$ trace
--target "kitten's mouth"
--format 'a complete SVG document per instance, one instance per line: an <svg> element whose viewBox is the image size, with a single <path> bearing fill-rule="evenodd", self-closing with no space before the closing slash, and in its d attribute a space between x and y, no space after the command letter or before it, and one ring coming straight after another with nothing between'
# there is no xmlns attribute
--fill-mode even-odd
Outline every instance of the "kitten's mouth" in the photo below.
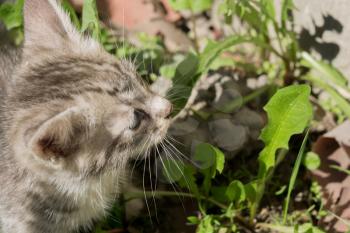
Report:
<svg viewBox="0 0 350 233"><path fill-rule="evenodd" d="M141 146L140 151L140 153L145 154L147 154L147 150L148 151L162 143L165 140L168 128L170 128L169 127L168 123L157 130L156 132L152 133L154 135L150 136L145 136L149 138L146 138L143 145L145 146Z"/></svg>

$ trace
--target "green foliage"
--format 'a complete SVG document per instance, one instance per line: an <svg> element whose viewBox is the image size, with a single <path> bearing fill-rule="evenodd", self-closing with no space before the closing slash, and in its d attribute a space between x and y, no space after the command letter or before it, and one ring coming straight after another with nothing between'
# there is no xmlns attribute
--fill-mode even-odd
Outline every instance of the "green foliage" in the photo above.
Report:
<svg viewBox="0 0 350 233"><path fill-rule="evenodd" d="M268 115L268 124L262 131L260 138L265 142L265 148L260 152L259 159L259 178L265 178L270 170L275 166L275 154L278 149L288 149L288 144L289 140L292 135L302 133L303 131L308 125L312 117L312 107L309 100L310 94L310 87L306 85L296 85L280 89L270 100L268 104L264 108Z"/></svg>
<svg viewBox="0 0 350 233"><path fill-rule="evenodd" d="M196 232L199 233L214 233L213 220L211 216L209 215L208 215L204 217L201 221L198 226L198 228Z"/></svg>
<svg viewBox="0 0 350 233"><path fill-rule="evenodd" d="M96 0L84 0L83 8L82 13L82 19L81 30L82 32L89 31L96 40L100 40L100 23L97 10Z"/></svg>
<svg viewBox="0 0 350 233"><path fill-rule="evenodd" d="M24 1L25 0L19 0L14 3L2 3L0 6L0 19L4 24L7 30L9 30L15 44L18 45L22 42L24 37L23 34L23 16L22 12Z"/></svg>
<svg viewBox="0 0 350 233"><path fill-rule="evenodd" d="M259 162L258 182L256 184L256 197L250 201L251 209L251 218L255 217L256 211L264 194L266 182L268 178L272 173L275 166L276 159L275 157L278 149L289 149L288 143L292 135L302 133L312 119L312 107L309 100L310 92L310 87L306 85L295 85L280 89L269 101L267 105L264 108L268 116L268 123L262 131L260 138L265 143L265 147L260 153L258 158Z"/></svg>
<svg viewBox="0 0 350 233"><path fill-rule="evenodd" d="M210 9L210 8L212 4L213 0L169 0L169 2L171 6L174 10L191 10L191 11L196 13L204 11Z"/></svg>
<svg viewBox="0 0 350 233"><path fill-rule="evenodd" d="M199 63L198 67L197 72L198 73L202 74L207 72L210 66L215 59L217 59L222 52L235 45L250 41L251 39L245 37L237 36L232 36L228 38L227 38L222 41L218 42L209 41L203 52L200 54L199 59Z"/></svg>
<svg viewBox="0 0 350 233"><path fill-rule="evenodd" d="M24 0L20 0L15 3L3 3L0 7L0 18L3 22L8 30L10 30L16 28L20 28L23 24L22 7L23 9Z"/></svg>
<svg viewBox="0 0 350 233"><path fill-rule="evenodd" d="M194 157L195 161L195 162L199 163L201 168L204 170L208 168L212 168L209 174L212 178L216 176L216 172L217 170L220 174L223 170L225 161L224 154L217 148L216 148L210 144L206 143L202 143L198 145L197 145Z"/></svg>
<svg viewBox="0 0 350 233"><path fill-rule="evenodd" d="M244 185L238 180L233 180L228 186L225 194L231 202L241 202L246 200L246 196L245 189Z"/></svg>
<svg viewBox="0 0 350 233"><path fill-rule="evenodd" d="M303 162L304 166L310 170L314 170L320 167L321 161L319 155L313 152L307 152L305 156Z"/></svg>
<svg viewBox="0 0 350 233"><path fill-rule="evenodd" d="M232 172L225 168L229 163L225 161L225 154L218 148L208 143L200 143L195 148L193 159L195 164L191 164L176 160L164 159L162 174L169 183L175 183L187 192L183 196L195 198L198 204L199 215L187 217L188 222L197 226L197 233L240 232L239 225L246 227L254 227L253 221L263 197L271 193L266 187L275 176L274 172L277 166L283 162L289 146L291 136L302 133L309 125L312 118L312 106L309 100L312 87L317 87L326 92L332 97L331 103L320 102L321 106L337 115L340 122L350 116L350 103L338 91L349 91L347 79L329 63L317 59L300 48L294 30L291 14L294 9L293 0L282 0L281 16L277 14L274 0L223 0L218 13L225 16L226 23L231 24L234 18L238 18L248 30L242 34L229 35L218 41L208 40L205 49L173 54L166 50L162 40L158 37L140 34L138 38L141 46L135 46L121 38L115 37L108 29L101 26L98 16L95 0L85 0L81 18L67 1L62 2L64 8L69 14L75 26L83 32L88 32L103 45L106 50L118 58L125 58L135 62L138 66L138 71L145 80L152 82L160 76L170 79L173 83L173 87L168 93L175 107L177 113L185 106L193 88L198 80L209 73L223 67L232 69L237 68L244 69L251 77L268 76L268 84L253 91L238 102L234 100L223 107L222 112L229 113L275 88L277 92L268 100L268 104L264 107L269 121L261 133L260 139L265 143L259 155L255 155L259 168L257 176L247 168ZM288 188L286 182L274 184L280 190L273 190L272 193L280 196L288 190L284 212L284 221L288 212L287 207L297 180L297 176L301 161L309 169L316 169L320 164L320 158L311 151L302 159L304 149L310 149L305 146L306 135L293 169ZM11 33L17 45L23 40L23 23L22 14L23 0L19 0L14 4L0 4L0 19ZM212 7L213 0L169 0L171 7L177 11L188 10L194 15L202 13ZM222 55L227 53L234 54L238 46L248 43L252 45L262 64L252 64L248 55L239 61ZM306 224L293 226L265 224L259 224L263 228L283 232L313 232L318 233L323 232L311 224ZM113 223L109 218L97 226L96 232L107 232L111 229L122 228L122 224ZM313 196L312 201L321 202L320 188L313 183L310 190ZM123 202L112 211L113 218L123 219ZM204 120L211 118L212 112L194 112ZM160 192L154 195L178 195L173 192ZM245 222L244 214L249 211L251 222ZM339 167L332 167L340 171Z"/></svg>

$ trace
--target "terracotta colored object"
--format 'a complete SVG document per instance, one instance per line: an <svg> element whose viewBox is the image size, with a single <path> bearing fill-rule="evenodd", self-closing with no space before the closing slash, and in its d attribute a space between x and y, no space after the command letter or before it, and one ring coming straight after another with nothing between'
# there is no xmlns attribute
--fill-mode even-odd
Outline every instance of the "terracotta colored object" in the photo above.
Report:
<svg viewBox="0 0 350 233"><path fill-rule="evenodd" d="M319 138L313 146L313 151L320 155L321 161L321 165L319 169L312 171L312 175L322 188L323 194L323 203L325 204L325 208L331 212L347 221L350 221L350 176L334 169L329 165L336 165L344 169L349 169L350 165L350 121L347 121ZM321 224L330 232L336 233L341 232L347 232L348 226L334 216L331 215L321 220Z"/></svg>
<svg viewBox="0 0 350 233"><path fill-rule="evenodd" d="M185 51L193 46L191 41L185 33L175 27L172 23L180 19L182 15L172 10L167 0L161 0L157 1L149 0L97 0L99 13L108 25L110 23L127 31L126 36L131 37L129 39L133 40L132 36L134 32L135 36L139 32L144 32L150 35L163 35L165 46L171 51ZM77 10L81 10L83 0L70 0L73 5Z"/></svg>
<svg viewBox="0 0 350 233"><path fill-rule="evenodd" d="M142 0L134 1L136 0L106 0L106 4L108 4L108 8L110 20L115 24L119 26L122 26L128 29L134 29L138 25L142 24L160 16L154 9L153 4L150 3L150 1Z"/></svg>
<svg viewBox="0 0 350 233"><path fill-rule="evenodd" d="M171 22L175 22L179 20L180 20L181 16L181 15L172 9L168 1L169 0L160 0L162 3L165 9L167 14L166 15L166 19Z"/></svg>
<svg viewBox="0 0 350 233"><path fill-rule="evenodd" d="M162 12L158 9L154 9L156 4L151 3L154 1L146 0L101 0L97 1L100 13L105 16L108 21L110 21L118 26L122 26L128 29L133 29L140 25L150 21L154 19L160 18L164 16L164 12ZM175 22L181 18L181 15L174 11L173 11L168 2L168 0L159 0L163 5L166 12L165 19L171 22ZM83 0L70 0L73 6L80 11L83 4Z"/></svg>

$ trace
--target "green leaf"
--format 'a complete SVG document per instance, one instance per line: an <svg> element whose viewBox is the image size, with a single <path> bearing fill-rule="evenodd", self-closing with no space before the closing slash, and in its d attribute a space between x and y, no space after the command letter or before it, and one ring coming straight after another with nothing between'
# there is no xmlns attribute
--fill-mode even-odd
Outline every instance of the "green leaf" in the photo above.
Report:
<svg viewBox="0 0 350 233"><path fill-rule="evenodd" d="M341 87L346 87L348 82L346 78L344 77L340 71L339 71L334 67L327 63L323 61L314 59L310 54L306 52L302 52L302 56L303 60L301 61L302 63L310 68L314 69L320 73L320 78L324 81L328 83L332 83Z"/></svg>
<svg viewBox="0 0 350 233"><path fill-rule="evenodd" d="M197 13L210 9L212 5L213 1L214 0L169 0L169 3L171 7L175 10L179 11L180 10L190 10L194 12L195 13Z"/></svg>
<svg viewBox="0 0 350 233"><path fill-rule="evenodd" d="M212 221L213 221L212 216L208 215L203 218L198 226L196 233L214 233L214 229Z"/></svg>
<svg viewBox="0 0 350 233"><path fill-rule="evenodd" d="M195 54L191 53L189 53L184 59L182 62L180 62L176 68L174 80L174 83L178 85L189 85L190 83L194 83L195 80L196 82L196 75L198 68L199 62L198 58Z"/></svg>
<svg viewBox="0 0 350 233"><path fill-rule="evenodd" d="M187 217L188 222L191 224L199 224L200 223L200 219L199 221L198 217L194 216L191 216Z"/></svg>
<svg viewBox="0 0 350 233"><path fill-rule="evenodd" d="M0 5L0 19L4 24L7 30L9 30L20 27L23 25L23 16L22 11L24 3L24 0L17 0L16 3L10 4L12 3L4 3Z"/></svg>
<svg viewBox="0 0 350 233"><path fill-rule="evenodd" d="M308 85L296 85L279 89L264 108L268 116L268 124L262 131L260 138L265 144L265 148L260 152L259 159L259 178L263 178L267 176L268 171L275 166L275 155L277 150L282 148L287 149L289 140L292 135L302 133L312 118L312 106L309 100L311 90Z"/></svg>
<svg viewBox="0 0 350 233"><path fill-rule="evenodd" d="M283 224L285 224L287 219L287 216L289 205L291 193L294 188L296 179L299 171L300 165L301 164L308 137L309 133L309 130L308 130L305 136L299 151L298 154L296 161L294 165L291 177L289 183L288 187L288 191L287 195L283 212Z"/></svg>
<svg viewBox="0 0 350 233"><path fill-rule="evenodd" d="M187 10L191 9L190 1L188 0L169 0L169 3L171 7L175 10L179 11L180 10Z"/></svg>
<svg viewBox="0 0 350 233"><path fill-rule="evenodd" d="M228 198L226 195L227 186L212 186L210 191L211 195L215 200L223 203L227 203L229 199Z"/></svg>
<svg viewBox="0 0 350 233"><path fill-rule="evenodd" d="M305 156L303 162L304 166L308 169L310 170L314 170L320 167L321 161L319 155L313 152L307 152Z"/></svg>
<svg viewBox="0 0 350 233"><path fill-rule="evenodd" d="M242 36L231 36L222 41L219 42L209 41L204 50L200 55L199 62L198 73L205 73L209 68L215 59L225 50L235 45L246 42L252 41L250 38Z"/></svg>
<svg viewBox="0 0 350 233"><path fill-rule="evenodd" d="M172 101L176 109L181 109L186 105L187 100L191 93L191 90L184 92L184 88L188 87L192 88L193 86L200 76L204 75L209 70L211 65L220 54L225 50L237 44L245 42L254 42L254 40L248 37L232 36L220 42L216 42L210 41L207 45L203 52L199 57L193 53L189 53L185 59L177 66L173 80L174 85L168 94L173 96L181 91L181 95L173 98L177 100Z"/></svg>
<svg viewBox="0 0 350 233"><path fill-rule="evenodd" d="M92 33L93 38L94 38L99 41L100 37L100 27L97 8L96 1L97 0L84 0L83 8L82 13L82 22L81 31L84 32L88 30Z"/></svg>
<svg viewBox="0 0 350 233"><path fill-rule="evenodd" d="M193 12L198 13L200 12L205 11L211 8L213 1L214 0L191 0L192 4L192 8Z"/></svg>
<svg viewBox="0 0 350 233"><path fill-rule="evenodd" d="M179 111L185 106L190 95L191 95L192 87L196 81L199 77L197 73L199 61L197 56L192 53L188 53L188 55L177 65L175 70L175 74L172 80L174 85L167 93L170 97L170 101L173 103L174 107L177 111L175 113Z"/></svg>
<svg viewBox="0 0 350 233"><path fill-rule="evenodd" d="M254 204L257 196L257 185L258 185L257 181L253 181L249 183L244 186L246 197L248 201L252 204Z"/></svg>
<svg viewBox="0 0 350 233"><path fill-rule="evenodd" d="M211 167L215 168L213 170L212 177L215 177L216 173L216 171L220 173L222 173L224 167L225 161L225 157L223 153L217 148L208 143L201 143L196 146L195 154L194 158L196 163L200 163L199 164L202 169L212 168Z"/></svg>
<svg viewBox="0 0 350 233"><path fill-rule="evenodd" d="M174 64L168 64L170 65L165 65L161 66L160 70L159 71L161 76L166 78L171 79L175 76L176 70L176 65Z"/></svg>
<svg viewBox="0 0 350 233"><path fill-rule="evenodd" d="M223 152L217 148L215 147L213 147L215 151L216 162L215 167L218 173L221 174L224 168L225 160L225 156Z"/></svg>
<svg viewBox="0 0 350 233"><path fill-rule="evenodd" d="M232 181L227 188L226 193L225 193L227 197L228 197L230 201L234 201L241 202L245 200L246 198L245 188L243 184L238 180L234 180L236 181Z"/></svg>
<svg viewBox="0 0 350 233"><path fill-rule="evenodd" d="M267 15L269 19L274 20L275 18L275 11L274 0L261 0L262 11Z"/></svg>
<svg viewBox="0 0 350 233"><path fill-rule="evenodd" d="M204 179L201 186L202 188L202 192L203 192L207 195L208 195L211 188L212 179L215 177L217 172L221 173L223 169L225 160L224 158L224 154L217 148L208 143L201 143L196 146L194 157L194 161L198 166L200 168L200 172L204 175Z"/></svg>

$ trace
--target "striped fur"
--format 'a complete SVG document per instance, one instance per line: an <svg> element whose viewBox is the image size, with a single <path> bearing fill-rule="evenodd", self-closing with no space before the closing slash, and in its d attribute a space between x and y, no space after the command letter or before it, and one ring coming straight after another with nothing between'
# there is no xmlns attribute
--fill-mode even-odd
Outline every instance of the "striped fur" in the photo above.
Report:
<svg viewBox="0 0 350 233"><path fill-rule="evenodd" d="M107 53L93 40L79 35L55 0L26 0L24 12L25 26L25 42L21 55L14 55L0 58L0 65L7 64L8 72L0 73L1 92L0 115L0 221L5 233L68 233L91 228L94 222L104 215L120 191L126 175L128 161L163 139L169 125L170 103L163 98L151 92L140 80L133 66L125 61L119 61Z"/></svg>

